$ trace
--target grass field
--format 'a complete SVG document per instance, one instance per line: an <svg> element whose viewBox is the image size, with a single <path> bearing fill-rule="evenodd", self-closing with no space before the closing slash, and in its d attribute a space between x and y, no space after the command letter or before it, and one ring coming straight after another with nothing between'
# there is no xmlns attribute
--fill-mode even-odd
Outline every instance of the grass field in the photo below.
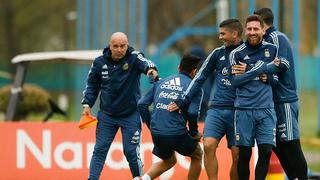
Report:
<svg viewBox="0 0 320 180"><path fill-rule="evenodd" d="M317 128L318 124L317 119L317 96L315 92L303 92L300 96L300 112L299 116L300 116L299 120L301 132L301 140L303 148L303 150L306 156L308 163L309 168L314 171L320 172L320 139L317 135Z"/></svg>

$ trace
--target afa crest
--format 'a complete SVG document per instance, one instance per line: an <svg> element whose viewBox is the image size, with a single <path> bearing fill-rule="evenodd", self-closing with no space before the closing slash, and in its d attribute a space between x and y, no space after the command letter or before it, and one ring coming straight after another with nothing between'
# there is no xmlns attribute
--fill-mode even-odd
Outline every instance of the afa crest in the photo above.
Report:
<svg viewBox="0 0 320 180"><path fill-rule="evenodd" d="M270 57L270 54L269 49L265 49L265 57Z"/></svg>
<svg viewBox="0 0 320 180"><path fill-rule="evenodd" d="M128 63L125 63L122 67L122 69L126 71L126 69L127 71L129 67Z"/></svg>
<svg viewBox="0 0 320 180"><path fill-rule="evenodd" d="M240 141L240 134L238 132L236 135L236 141Z"/></svg>

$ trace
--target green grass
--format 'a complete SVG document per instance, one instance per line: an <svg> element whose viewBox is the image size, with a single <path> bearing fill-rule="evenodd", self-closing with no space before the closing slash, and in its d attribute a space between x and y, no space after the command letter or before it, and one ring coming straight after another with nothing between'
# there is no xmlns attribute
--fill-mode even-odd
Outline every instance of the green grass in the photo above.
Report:
<svg viewBox="0 0 320 180"><path fill-rule="evenodd" d="M320 172L320 139L317 135L317 131L318 131L317 127L318 123L317 110L317 94L314 92L304 92L300 94L300 108L299 121L301 133L301 139L303 151L307 154L311 154L312 161L313 162L308 162L308 165L311 170L315 171ZM313 158L312 154L315 154Z"/></svg>

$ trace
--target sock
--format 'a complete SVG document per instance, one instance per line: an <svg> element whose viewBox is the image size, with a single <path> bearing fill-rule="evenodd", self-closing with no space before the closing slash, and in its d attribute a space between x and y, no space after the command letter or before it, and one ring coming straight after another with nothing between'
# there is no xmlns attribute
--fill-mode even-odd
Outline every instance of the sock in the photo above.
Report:
<svg viewBox="0 0 320 180"><path fill-rule="evenodd" d="M259 145L258 146L258 154L259 156L255 171L255 179L258 180L265 180L269 167L271 154L272 152L272 145L270 144L261 144Z"/></svg>
<svg viewBox="0 0 320 180"><path fill-rule="evenodd" d="M142 177L142 180L151 180L151 178L148 174L144 174Z"/></svg>
<svg viewBox="0 0 320 180"><path fill-rule="evenodd" d="M287 142L283 142L279 141L277 144L277 146L275 151L280 161L282 166L286 173L289 179L295 179L293 178L303 179L307 179L307 163L301 148L300 140L292 140Z"/></svg>
<svg viewBox="0 0 320 180"><path fill-rule="evenodd" d="M252 150L251 152L251 147L239 146L239 158L237 168L238 172L239 180L248 180L250 176L250 171L249 164L251 156Z"/></svg>

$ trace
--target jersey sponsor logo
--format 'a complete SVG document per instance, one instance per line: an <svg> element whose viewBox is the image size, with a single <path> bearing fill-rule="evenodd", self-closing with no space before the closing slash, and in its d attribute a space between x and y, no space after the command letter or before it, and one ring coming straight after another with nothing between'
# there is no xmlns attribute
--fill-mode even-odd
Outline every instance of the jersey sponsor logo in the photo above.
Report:
<svg viewBox="0 0 320 180"><path fill-rule="evenodd" d="M228 68L226 67L225 66L222 70L222 75L228 75Z"/></svg>
<svg viewBox="0 0 320 180"><path fill-rule="evenodd" d="M157 103L156 106L157 109L162 109L167 110L168 109L168 105L166 104L161 103Z"/></svg>
<svg viewBox="0 0 320 180"><path fill-rule="evenodd" d="M230 80L226 79L221 79L221 81L224 85L229 86L231 86L231 84Z"/></svg>
<svg viewBox="0 0 320 180"><path fill-rule="evenodd" d="M165 82L165 83L160 86L161 89L166 89L173 90L182 91L183 89L184 88L179 85L181 85L180 80L181 79L177 77L175 78L170 80Z"/></svg>
<svg viewBox="0 0 320 180"><path fill-rule="evenodd" d="M225 60L225 56L223 56L218 60Z"/></svg>
<svg viewBox="0 0 320 180"><path fill-rule="evenodd" d="M168 92L161 91L159 95L159 98L171 99L176 100L178 98L179 94L180 93L172 92L168 93Z"/></svg>

